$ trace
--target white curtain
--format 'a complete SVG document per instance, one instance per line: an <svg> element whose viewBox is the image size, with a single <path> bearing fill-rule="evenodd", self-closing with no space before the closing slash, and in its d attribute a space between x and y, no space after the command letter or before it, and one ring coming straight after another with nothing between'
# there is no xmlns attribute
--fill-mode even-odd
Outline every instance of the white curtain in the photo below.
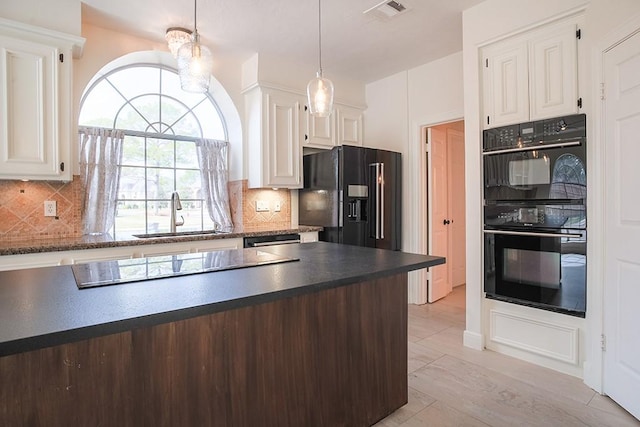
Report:
<svg viewBox="0 0 640 427"><path fill-rule="evenodd" d="M81 179L84 190L82 208L83 234L108 234L112 229L115 221L116 209L116 200L119 183L124 134L121 130L98 128L79 128L80 144L80 157Z"/></svg>
<svg viewBox="0 0 640 427"><path fill-rule="evenodd" d="M209 215L213 222L218 225L221 231L233 231L233 225L230 212L230 207L228 187L228 159L229 143L225 141L206 139L200 139L196 143L199 165L201 173L202 187L203 197L206 203Z"/></svg>

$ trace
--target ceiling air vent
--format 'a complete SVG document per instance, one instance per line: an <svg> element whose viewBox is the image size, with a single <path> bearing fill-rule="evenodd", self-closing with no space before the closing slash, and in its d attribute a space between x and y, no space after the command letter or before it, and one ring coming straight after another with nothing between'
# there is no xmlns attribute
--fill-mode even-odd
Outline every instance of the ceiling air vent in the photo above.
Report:
<svg viewBox="0 0 640 427"><path fill-rule="evenodd" d="M391 18L395 17L408 11L409 9L403 4L397 1L393 0L386 0L370 8L362 13L366 16L372 16L382 20L387 20Z"/></svg>

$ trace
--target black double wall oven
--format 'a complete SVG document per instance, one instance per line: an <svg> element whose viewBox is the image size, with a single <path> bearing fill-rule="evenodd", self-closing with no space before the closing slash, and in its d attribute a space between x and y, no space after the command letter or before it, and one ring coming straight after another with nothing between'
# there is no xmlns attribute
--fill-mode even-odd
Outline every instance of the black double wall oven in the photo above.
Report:
<svg viewBox="0 0 640 427"><path fill-rule="evenodd" d="M582 317L586 309L586 194L586 116L579 114L485 130L483 136L484 208L484 287L487 297Z"/></svg>

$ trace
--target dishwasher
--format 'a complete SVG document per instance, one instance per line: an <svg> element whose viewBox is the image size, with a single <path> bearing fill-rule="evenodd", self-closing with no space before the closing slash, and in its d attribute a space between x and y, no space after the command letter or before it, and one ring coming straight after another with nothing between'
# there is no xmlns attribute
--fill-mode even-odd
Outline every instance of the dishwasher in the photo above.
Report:
<svg viewBox="0 0 640 427"><path fill-rule="evenodd" d="M297 233L290 233L292 234L287 234L264 236L245 237L243 240L243 248L262 247L280 245L298 243L300 243L300 235Z"/></svg>

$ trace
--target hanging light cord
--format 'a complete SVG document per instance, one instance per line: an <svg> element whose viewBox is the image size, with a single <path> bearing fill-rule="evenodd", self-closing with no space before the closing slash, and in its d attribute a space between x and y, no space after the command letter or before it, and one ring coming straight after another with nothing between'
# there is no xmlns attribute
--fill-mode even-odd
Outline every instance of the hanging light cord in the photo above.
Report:
<svg viewBox="0 0 640 427"><path fill-rule="evenodd" d="M197 0L194 0L194 33L197 33Z"/></svg>
<svg viewBox="0 0 640 427"><path fill-rule="evenodd" d="M319 45L319 71L321 77L322 75L322 53L321 49L322 44L321 27L321 0L318 0L318 31L319 35L318 39Z"/></svg>

